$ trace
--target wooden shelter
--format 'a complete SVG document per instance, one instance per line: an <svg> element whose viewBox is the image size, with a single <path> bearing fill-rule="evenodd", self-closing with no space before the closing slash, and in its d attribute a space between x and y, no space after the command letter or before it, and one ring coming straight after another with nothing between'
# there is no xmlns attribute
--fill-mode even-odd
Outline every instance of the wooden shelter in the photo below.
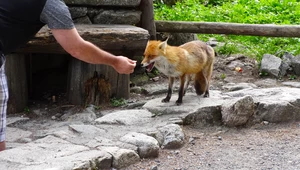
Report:
<svg viewBox="0 0 300 170"><path fill-rule="evenodd" d="M107 80L109 92L109 96L114 96L120 98L129 98L129 75L118 74L114 69L109 66L103 65L95 65L86 63L71 57L64 51L56 41L47 26L46 26L39 31L35 37L24 46L21 47L12 54L7 56L6 70L8 79L10 97L8 108L8 113L14 113L22 111L27 105L29 96L34 89L32 88L34 83L32 76L34 70L33 63L37 65L46 63L50 65L53 62L48 59L52 56L59 56L52 59L57 60L61 60L63 56L69 56L68 63L64 67L67 71L67 76L66 80L62 79L57 80L57 82L66 82L66 89L67 97L70 103L76 105L93 104L97 105L101 104L101 96L108 96L96 93L102 93L98 87L88 82L95 78L100 81L102 79ZM155 28L153 12L153 0L140 0L124 1L120 0L100 1L84 1L80 0L72 1L64 0L70 9L74 21L79 33L85 40L89 41L103 49L116 55L122 55L130 58L134 56L142 56L148 40L155 39ZM38 62L32 60L41 54ZM100 17L109 18L111 20L104 20ZM87 86L92 89L87 91ZM133 17L138 19L133 21ZM106 23L101 23L102 19ZM135 21L137 23L129 23ZM47 53L47 57L43 58Z"/></svg>

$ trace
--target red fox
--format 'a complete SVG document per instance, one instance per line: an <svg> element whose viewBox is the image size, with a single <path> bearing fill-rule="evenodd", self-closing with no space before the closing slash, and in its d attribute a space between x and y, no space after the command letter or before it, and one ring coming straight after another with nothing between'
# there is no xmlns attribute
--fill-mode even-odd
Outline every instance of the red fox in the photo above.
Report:
<svg viewBox="0 0 300 170"><path fill-rule="evenodd" d="M182 104L182 99L185 94L187 88L192 77L194 78L194 87L198 96L204 93L204 97L209 97L209 87L213 69L213 65L215 56L215 52L213 48L205 43L199 40L188 42L180 46L171 46L167 44L167 40L163 41L156 41L152 40L148 42L147 46L144 53L144 58L141 63L143 67L145 67L148 72L152 70L154 66L161 72L169 77L169 83L167 96L161 102L169 102L172 94L173 88L173 84L176 77L180 77L180 84L178 100L176 102L177 106L178 105Z"/></svg>

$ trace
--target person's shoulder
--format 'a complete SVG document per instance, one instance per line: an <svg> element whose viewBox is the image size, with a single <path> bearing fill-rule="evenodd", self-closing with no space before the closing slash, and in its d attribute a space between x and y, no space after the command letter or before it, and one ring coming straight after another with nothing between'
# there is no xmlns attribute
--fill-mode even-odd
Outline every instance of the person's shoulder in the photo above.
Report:
<svg viewBox="0 0 300 170"><path fill-rule="evenodd" d="M41 20L45 23L47 24L50 29L67 29L74 28L74 24L69 10L67 5L61 0L47 0L44 10L41 15Z"/></svg>

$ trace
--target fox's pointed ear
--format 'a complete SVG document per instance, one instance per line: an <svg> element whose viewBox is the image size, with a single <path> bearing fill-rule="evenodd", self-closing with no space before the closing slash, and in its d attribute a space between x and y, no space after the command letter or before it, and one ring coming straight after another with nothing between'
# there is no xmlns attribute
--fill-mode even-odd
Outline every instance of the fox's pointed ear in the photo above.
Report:
<svg viewBox="0 0 300 170"><path fill-rule="evenodd" d="M167 42L169 38L169 36L165 37L163 40L162 38L163 43L165 40Z"/></svg>
<svg viewBox="0 0 300 170"><path fill-rule="evenodd" d="M168 36L167 38L162 41L159 45L159 49L161 49L161 50L165 51L165 50L167 46L167 42L169 38Z"/></svg>
<svg viewBox="0 0 300 170"><path fill-rule="evenodd" d="M166 48L167 46L167 42L165 41L163 42L161 42L158 47L159 47L159 49L163 51L165 53Z"/></svg>

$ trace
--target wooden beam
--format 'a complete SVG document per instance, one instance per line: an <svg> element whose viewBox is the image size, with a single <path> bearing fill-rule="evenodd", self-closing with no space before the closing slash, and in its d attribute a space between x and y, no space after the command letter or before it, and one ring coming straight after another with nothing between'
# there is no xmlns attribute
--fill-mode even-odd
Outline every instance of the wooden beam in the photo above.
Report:
<svg viewBox="0 0 300 170"><path fill-rule="evenodd" d="M284 25L262 24L248 24L228 23L206 22L195 22L173 21L155 21L156 28L157 32L171 32L190 33L213 34L224 34L245 35L258 36L281 37L300 37L300 25Z"/></svg>
<svg viewBox="0 0 300 170"><path fill-rule="evenodd" d="M108 25L84 24L80 24L75 26L76 27L81 37L86 40L96 45L101 48L110 52L117 53L125 53L129 51L135 51L137 56L143 54L145 48L149 38L149 34L147 30L139 27L128 25ZM50 53L67 54L57 42L53 35L48 27L43 27L36 35L33 39L32 39L25 45L19 48L16 52L21 53Z"/></svg>

